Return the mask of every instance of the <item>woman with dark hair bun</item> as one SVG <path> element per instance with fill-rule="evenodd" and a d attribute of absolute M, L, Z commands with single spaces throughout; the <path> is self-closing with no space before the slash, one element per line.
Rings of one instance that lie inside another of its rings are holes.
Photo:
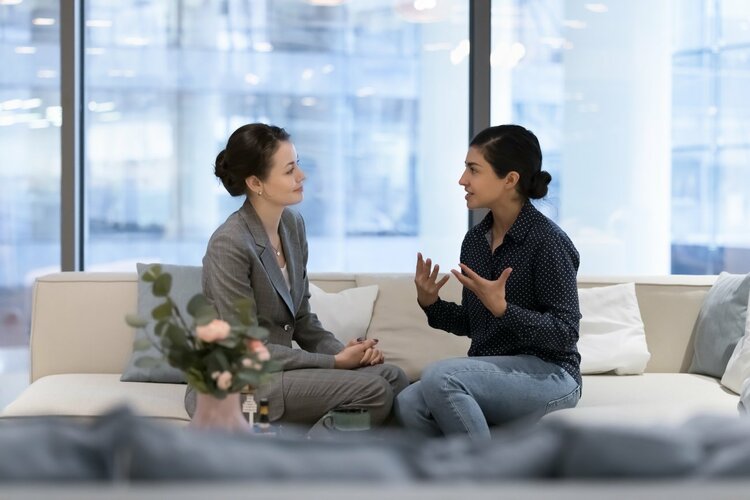
<path fill-rule="evenodd" d="M 465 434 L 478 439 L 490 438 L 490 427 L 522 418 L 538 418 L 551 411 L 576 406 L 581 394 L 580 356 L 576 348 L 580 316 L 576 278 L 580 257 L 570 239 L 556 224 L 537 210 L 529 200 L 546 197 L 551 175 L 541 169 L 542 153 L 538 140 L 532 132 L 518 125 L 502 125 L 484 129 L 471 142 L 459 183 L 466 191 L 465 198 L 469 209 L 488 208 L 489 212 L 481 222 L 467 232 L 462 245 L 460 269 L 450 271 L 463 286 L 462 305 L 442 301 L 439 291 L 451 275 L 438 279 L 439 267 L 418 253 L 415 277 L 417 300 L 432 327 L 472 338 L 468 357 L 442 360 L 426 367 L 420 380 L 400 393 L 396 401 L 396 414 L 405 426 L 428 435 Z"/>
<path fill-rule="evenodd" d="M 323 327 L 309 305 L 309 285 L 307 271 L 308 249 L 303 218 L 288 207 L 302 201 L 305 173 L 299 168 L 297 153 L 288 133 L 282 128 L 259 123 L 243 125 L 231 135 L 225 148 L 216 158 L 215 173 L 231 196 L 246 196 L 243 206 L 231 215 L 211 236 L 203 262 L 202 282 L 204 295 L 215 305 L 221 318 L 232 314 L 232 304 L 237 298 L 254 297 L 261 325 L 271 332 L 267 346 L 273 359 L 282 365 L 282 371 L 256 390 L 256 399 L 268 398 L 270 405 L 270 420 L 303 425 L 315 424 L 329 411 L 336 408 L 368 409 L 372 425 L 382 424 L 391 413 L 394 396 L 408 384 L 407 376 L 398 367 L 384 363 L 384 356 L 377 346 L 377 339 L 356 339 L 344 345 Z M 189 386 L 185 398 L 186 409 L 191 416 L 195 408 L 195 391 Z M 292 348 L 292 341 L 296 341 L 300 348 Z"/>

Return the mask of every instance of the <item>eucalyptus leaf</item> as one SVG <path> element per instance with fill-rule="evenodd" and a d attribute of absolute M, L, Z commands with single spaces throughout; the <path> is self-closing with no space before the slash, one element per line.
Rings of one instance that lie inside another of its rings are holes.
<path fill-rule="evenodd" d="M 158 263 L 153 265 L 149 266 L 142 276 L 143 282 L 154 282 L 158 278 L 162 271 L 162 267 Z"/>
<path fill-rule="evenodd" d="M 159 297 L 166 297 L 169 293 L 171 289 L 172 281 L 172 277 L 168 272 L 163 274 L 159 275 L 155 282 L 153 283 L 152 290 L 153 295 Z"/>
<path fill-rule="evenodd" d="M 213 308 L 206 298 L 201 294 L 197 294 L 191 298 L 187 305 L 187 311 L 191 316 L 196 317 L 203 308 Z"/>
<path fill-rule="evenodd" d="M 125 319 L 126 323 L 130 326 L 134 328 L 142 328 L 148 325 L 148 321 L 140 316 L 135 314 L 126 314 Z"/>
<path fill-rule="evenodd" d="M 165 332 L 165 338 L 170 340 L 172 344 L 180 349 L 189 349 L 189 347 L 186 336 L 185 332 L 180 328 L 170 323 Z"/>
<path fill-rule="evenodd" d="M 197 326 L 203 326 L 218 318 L 218 315 L 216 311 L 213 307 L 208 307 L 206 308 L 201 308 L 197 315 L 195 317 L 195 322 Z"/>
<path fill-rule="evenodd" d="M 239 319 L 241 323 L 248 326 L 252 326 L 258 323 L 256 312 L 256 304 L 254 299 L 250 297 L 247 297 L 236 300 L 233 305 Z"/>
<path fill-rule="evenodd" d="M 152 317 L 156 320 L 163 320 L 170 317 L 172 313 L 172 305 L 169 301 L 156 306 L 152 311 Z"/>
<path fill-rule="evenodd" d="M 168 337 L 166 336 L 162 336 L 160 340 L 162 348 L 165 352 L 170 352 L 168 351 L 172 348 L 173 344 L 172 340 Z"/>
<path fill-rule="evenodd" d="M 163 336 L 165 332 L 167 327 L 171 324 L 169 321 L 163 319 L 157 322 L 154 328 L 154 331 L 157 336 L 161 337 Z"/>
<path fill-rule="evenodd" d="M 149 339 L 145 338 L 141 338 L 136 340 L 133 342 L 133 350 L 136 351 L 142 351 L 150 349 L 153 345 L 151 341 Z"/>
<path fill-rule="evenodd" d="M 249 329 L 247 333 L 248 337 L 259 340 L 265 340 L 269 338 L 270 333 L 268 329 L 264 327 L 260 326 L 256 326 Z"/>
<path fill-rule="evenodd" d="M 235 379 L 242 382 L 241 385 L 250 385 L 256 388 L 260 383 L 260 373 L 244 370 L 236 373 Z"/>

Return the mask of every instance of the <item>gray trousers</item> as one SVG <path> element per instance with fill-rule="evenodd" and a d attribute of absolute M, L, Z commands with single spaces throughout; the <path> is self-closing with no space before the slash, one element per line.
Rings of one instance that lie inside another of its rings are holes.
<path fill-rule="evenodd" d="M 284 412 L 275 422 L 309 426 L 316 423 L 329 411 L 335 408 L 364 408 L 370 410 L 371 424 L 375 426 L 382 425 L 390 417 L 395 396 L 409 385 L 408 378 L 400 368 L 390 364 L 381 364 L 352 370 L 334 369 L 303 369 L 283 371 L 282 377 Z M 185 395 L 185 407 L 191 418 L 196 408 L 196 391 L 189 385 Z"/>

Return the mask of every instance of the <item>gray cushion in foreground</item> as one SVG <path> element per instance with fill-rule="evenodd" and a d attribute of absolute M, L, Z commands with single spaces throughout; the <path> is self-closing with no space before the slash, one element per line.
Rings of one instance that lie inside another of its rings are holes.
<path fill-rule="evenodd" d="M 118 409 L 96 420 L 92 425 L 51 418 L 12 419 L 0 422 L 0 481 L 118 480 L 123 481 L 204 481 L 209 480 L 362 482 L 400 484 L 428 480 L 453 484 L 457 481 L 487 482 L 514 479 L 554 478 L 558 479 L 699 478 L 750 478 L 750 419 L 709 416 L 695 418 L 679 426 L 639 427 L 583 425 L 568 421 L 542 422 L 535 426 L 521 424 L 495 431 L 492 441 L 474 443 L 464 437 L 420 439 L 397 430 L 378 439 L 370 434 L 343 439 L 311 440 L 199 431 L 171 426 L 134 416 L 128 409 Z"/>

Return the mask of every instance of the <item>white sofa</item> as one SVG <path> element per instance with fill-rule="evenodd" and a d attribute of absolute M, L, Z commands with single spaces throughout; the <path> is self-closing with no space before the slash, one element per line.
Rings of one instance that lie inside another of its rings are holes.
<path fill-rule="evenodd" d="M 1 416 L 7 419 L 36 415 L 87 417 L 99 415 L 117 404 L 127 403 L 139 414 L 184 425 L 189 419 L 183 407 L 184 384 L 120 382 L 120 375 L 130 355 L 134 331 L 125 324 L 124 315 L 136 311 L 137 277 L 135 273 L 74 272 L 51 274 L 38 279 L 34 288 L 31 335 L 31 384 L 17 399 L 5 408 Z M 583 396 L 576 408 L 550 414 L 546 418 L 575 418 L 601 422 L 636 423 L 677 422 L 699 413 L 737 414 L 738 396 L 728 391 L 715 378 L 686 373 L 692 357 L 691 345 L 695 322 L 705 295 L 715 280 L 716 276 L 667 276 L 663 277 L 581 278 L 579 287 L 592 287 L 632 281 L 636 283 L 636 291 L 651 357 L 645 374 L 632 376 L 586 375 L 583 379 Z M 320 274 L 311 276 L 312 281 L 325 291 L 333 292 L 357 286 L 376 284 L 380 287 L 367 337 L 376 336 L 389 361 L 404 367 L 413 380 L 428 362 L 446 357 L 465 355 L 469 340 L 430 329 L 423 314 L 417 307 L 412 275 L 371 274 Z M 460 289 L 452 278 L 441 296 L 447 300 L 459 301 Z"/>

